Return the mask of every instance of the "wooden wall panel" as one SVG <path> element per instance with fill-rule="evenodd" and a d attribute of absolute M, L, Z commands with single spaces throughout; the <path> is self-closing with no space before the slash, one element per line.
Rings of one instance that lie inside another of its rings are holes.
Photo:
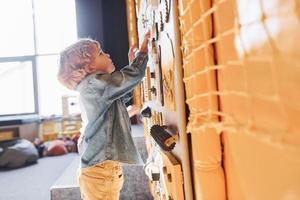
<path fill-rule="evenodd" d="M 128 39 L 129 43 L 129 47 L 131 47 L 133 45 L 138 45 L 137 25 L 136 14 L 136 4 L 135 0 L 126 0 L 126 5 L 127 21 Z M 134 89 L 133 94 L 133 104 L 140 108 L 142 107 L 141 96 L 141 85 L 139 85 Z"/>
<path fill-rule="evenodd" d="M 149 29 L 151 33 L 151 42 L 149 42 L 149 59 L 147 72 L 142 84 L 143 88 L 142 93 L 144 108 L 149 107 L 151 111 L 151 117 L 144 120 L 144 124 L 147 129 L 145 131 L 147 146 L 150 155 L 148 161 L 154 166 L 160 168 L 160 179 L 155 181 L 151 180 L 152 193 L 156 199 L 193 199 L 190 175 L 188 138 L 186 131 L 186 118 L 184 100 L 184 93 L 182 71 L 183 73 L 180 45 L 180 37 L 178 16 L 177 1 L 173 0 L 155 0 L 151 1 L 141 0 L 140 5 L 138 19 L 138 36 L 141 41 L 144 33 Z M 165 153 L 153 139 L 149 134 L 152 126 L 156 125 L 163 126 L 168 133 L 173 136 L 178 136 L 175 147 L 168 154 L 167 159 L 159 159 L 159 155 L 164 155 Z M 170 170 L 174 171 L 173 175 L 167 174 L 163 170 L 168 164 Z M 176 164 L 169 164 L 170 160 L 176 161 Z"/>

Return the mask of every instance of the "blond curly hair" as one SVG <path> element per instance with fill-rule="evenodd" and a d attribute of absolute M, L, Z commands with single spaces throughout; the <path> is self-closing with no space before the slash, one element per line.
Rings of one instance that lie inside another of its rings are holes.
<path fill-rule="evenodd" d="M 59 82 L 63 85 L 72 90 L 75 90 L 78 84 L 89 74 L 87 70 L 88 66 L 94 60 L 93 53 L 101 48 L 99 42 L 88 38 L 84 38 L 79 40 L 62 51 L 61 50 L 59 61 L 59 71 L 57 75 Z"/>

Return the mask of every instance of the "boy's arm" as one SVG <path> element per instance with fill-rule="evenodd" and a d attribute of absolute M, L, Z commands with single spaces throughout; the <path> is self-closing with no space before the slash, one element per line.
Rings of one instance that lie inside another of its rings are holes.
<path fill-rule="evenodd" d="M 148 43 L 150 36 L 150 31 L 147 31 L 145 34 L 139 50 L 136 55 L 136 56 L 131 63 L 131 59 L 135 53 L 135 47 L 130 48 L 129 53 L 129 58 L 130 64 L 119 71 L 116 71 L 110 74 L 104 74 L 97 77 L 100 80 L 105 83 L 104 90 L 102 96 L 108 105 L 114 101 L 122 97 L 129 92 L 133 90 L 136 85 L 141 81 L 145 74 L 146 65 L 148 60 Z"/>
<path fill-rule="evenodd" d="M 131 64 L 125 67 L 121 70 L 120 71 L 116 71 L 110 74 L 104 74 L 97 77 L 97 79 L 101 80 L 106 82 L 106 86 L 103 93 L 103 98 L 108 102 L 106 103 L 110 103 L 122 97 L 129 92 L 133 90 L 136 85 L 141 81 L 145 74 L 146 65 L 148 60 L 148 58 L 147 53 L 139 52 L 136 57 Z"/>

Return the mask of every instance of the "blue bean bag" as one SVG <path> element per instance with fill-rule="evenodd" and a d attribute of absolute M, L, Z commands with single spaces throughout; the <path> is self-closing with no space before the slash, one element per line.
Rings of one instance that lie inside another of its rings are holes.
<path fill-rule="evenodd" d="M 28 165 L 34 163 L 36 163 L 38 158 L 39 158 L 37 149 L 35 147 L 31 142 L 25 139 L 13 139 L 15 140 L 5 141 L 1 141 L 0 144 L 0 168 L 4 168 L 8 169 L 12 168 L 16 168 Z"/>

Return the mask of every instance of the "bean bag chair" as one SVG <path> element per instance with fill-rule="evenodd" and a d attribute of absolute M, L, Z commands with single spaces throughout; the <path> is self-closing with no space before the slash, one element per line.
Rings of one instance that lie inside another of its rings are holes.
<path fill-rule="evenodd" d="M 45 143 L 45 156 L 54 156 L 63 155 L 67 153 L 68 153 L 68 151 L 65 145 L 65 142 L 61 140 L 52 140 L 54 141 L 49 141 Z"/>
<path fill-rule="evenodd" d="M 34 163 L 36 163 L 39 156 L 37 151 L 34 145 L 29 141 L 25 139 L 13 139 L 15 140 L 5 141 L 1 141 L 0 144 L 0 168 L 4 168 L 8 169 L 11 168 L 16 168 L 20 167 Z"/>

